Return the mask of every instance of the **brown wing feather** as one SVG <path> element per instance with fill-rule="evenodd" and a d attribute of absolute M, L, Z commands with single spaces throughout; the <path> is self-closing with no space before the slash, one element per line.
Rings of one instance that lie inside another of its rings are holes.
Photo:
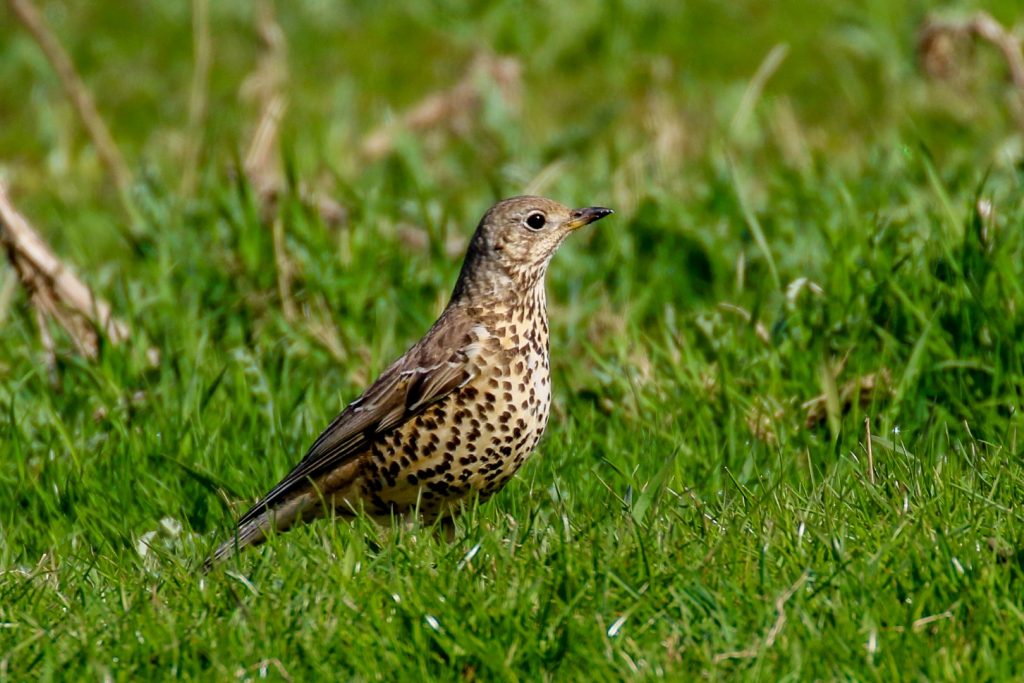
<path fill-rule="evenodd" d="M 347 406 L 318 438 L 301 461 L 265 496 L 237 522 L 240 528 L 262 516 L 268 510 L 272 510 L 292 493 L 365 451 L 373 438 L 399 426 L 474 377 L 476 370 L 473 361 L 479 352 L 479 333 L 474 334 L 474 324 L 455 308 L 445 312 L 424 338 L 388 368 L 366 392 Z"/>

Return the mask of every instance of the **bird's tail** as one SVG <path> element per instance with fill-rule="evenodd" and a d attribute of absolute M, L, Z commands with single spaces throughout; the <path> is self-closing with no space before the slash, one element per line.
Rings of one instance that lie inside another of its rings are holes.
<path fill-rule="evenodd" d="M 214 566 L 223 562 L 239 551 L 247 547 L 257 545 L 265 541 L 272 522 L 269 518 L 269 513 L 265 513 L 259 517 L 237 527 L 232 537 L 220 544 L 210 557 L 205 560 L 203 567 L 203 573 L 210 571 Z"/>
<path fill-rule="evenodd" d="M 243 516 L 232 537 L 221 544 L 204 563 L 203 568 L 204 573 L 226 560 L 242 549 L 263 543 L 271 532 L 282 532 L 288 530 L 299 519 L 315 516 L 312 503 L 316 500 L 311 494 L 307 493 L 295 497 L 272 509 L 265 506 L 258 512 L 259 504 Z"/>

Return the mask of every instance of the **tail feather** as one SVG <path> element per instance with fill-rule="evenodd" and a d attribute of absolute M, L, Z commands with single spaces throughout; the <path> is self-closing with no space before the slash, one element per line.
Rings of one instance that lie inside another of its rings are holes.
<path fill-rule="evenodd" d="M 246 547 L 258 545 L 264 542 L 272 529 L 276 532 L 282 532 L 288 530 L 305 510 L 310 507 L 311 495 L 300 495 L 274 509 L 265 509 L 262 513 L 238 526 L 231 538 L 222 543 L 204 563 L 203 572 L 208 572 L 216 565 L 221 563 Z"/>
<path fill-rule="evenodd" d="M 211 556 L 204 562 L 204 571 L 209 571 L 214 566 L 228 559 L 238 551 L 249 546 L 257 545 L 266 540 L 269 522 L 265 515 L 237 528 L 232 538 L 220 544 Z"/>

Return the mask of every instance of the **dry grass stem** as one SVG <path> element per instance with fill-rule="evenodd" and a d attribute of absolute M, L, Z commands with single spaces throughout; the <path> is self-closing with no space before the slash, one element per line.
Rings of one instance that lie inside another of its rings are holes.
<path fill-rule="evenodd" d="M 33 38 L 56 73 L 66 94 L 92 141 L 99 157 L 125 202 L 131 183 L 131 175 L 121 153 L 97 109 L 91 93 L 77 73 L 69 56 L 37 8 L 31 0 L 7 0 L 13 14 Z"/>
<path fill-rule="evenodd" d="M 245 668 L 238 668 L 235 673 L 237 679 L 246 683 L 256 680 L 263 680 L 268 678 L 269 671 L 272 666 L 280 678 L 288 683 L 294 680 L 292 677 L 279 659 L 273 658 L 263 660 Z"/>
<path fill-rule="evenodd" d="M 847 412 L 856 400 L 862 408 L 870 405 L 874 400 L 890 394 L 892 389 L 892 382 L 891 373 L 886 367 L 876 372 L 869 373 L 846 382 L 837 392 L 838 412 Z M 800 406 L 806 411 L 805 426 L 809 429 L 815 427 L 828 417 L 828 397 L 824 393 L 805 402 Z"/>
<path fill-rule="evenodd" d="M 204 131 L 208 113 L 209 91 L 209 82 L 213 51 L 210 29 L 208 0 L 193 0 L 193 75 L 190 89 L 189 108 L 189 117 L 184 149 L 181 193 L 187 196 L 193 194 L 197 180 L 198 167 L 203 145 Z"/>
<path fill-rule="evenodd" d="M 283 219 L 279 214 L 273 221 L 273 240 L 277 278 L 278 295 L 281 301 L 282 311 L 287 321 L 294 322 L 298 319 L 297 311 L 291 291 L 297 268 L 288 256 L 285 243 Z"/>
<path fill-rule="evenodd" d="M 260 195 L 279 193 L 284 182 L 278 165 L 279 161 L 277 152 L 280 125 L 288 103 L 286 92 L 288 79 L 287 44 L 285 35 L 277 21 L 272 2 L 266 1 L 257 4 L 257 29 L 263 48 L 254 71 L 244 80 L 241 91 L 242 98 L 258 102 L 259 113 L 255 130 L 243 162 L 243 168 L 246 176 Z"/>
<path fill-rule="evenodd" d="M 934 79 L 949 80 L 955 78 L 961 71 L 969 56 L 971 41 L 976 39 L 996 47 L 1007 66 L 1011 82 L 1016 92 L 1016 115 L 1020 124 L 1024 127 L 1024 54 L 1020 39 L 1004 27 L 987 12 L 979 11 L 966 20 L 948 21 L 930 17 L 924 22 L 919 32 L 917 51 L 919 62 L 924 72 Z"/>
<path fill-rule="evenodd" d="M 717 305 L 720 310 L 734 314 L 740 317 L 748 324 L 752 322 L 752 314 L 744 308 L 728 302 L 721 302 Z M 753 322 L 753 328 L 756 336 L 764 345 L 770 345 L 771 341 L 770 333 L 766 326 L 760 321 Z"/>
<path fill-rule="evenodd" d="M 912 632 L 916 633 L 922 630 L 927 626 L 934 623 L 945 620 L 951 620 L 955 618 L 954 610 L 959 606 L 959 603 L 955 603 L 946 610 L 940 613 L 926 616 L 917 619 L 912 622 L 910 629 Z M 899 633 L 903 633 L 907 631 L 906 627 L 899 625 L 887 627 L 883 630 Z"/>
<path fill-rule="evenodd" d="M 268 99 L 262 107 L 254 134 L 244 160 L 244 171 L 257 192 L 263 195 L 270 194 L 275 195 L 280 192 L 283 182 L 279 165 L 278 145 L 280 125 L 287 108 L 287 99 L 284 95 L 278 94 Z"/>
<path fill-rule="evenodd" d="M 242 84 L 241 99 L 257 102 L 259 111 L 253 135 L 243 160 L 243 171 L 259 197 L 264 220 L 270 222 L 276 211 L 279 199 L 285 187 L 285 180 L 280 167 L 280 128 L 289 104 L 287 92 L 289 77 L 287 39 L 276 18 L 272 2 L 266 1 L 257 5 L 257 30 L 263 45 L 263 50 L 255 68 Z M 299 189 L 299 196 L 306 204 L 315 207 L 324 221 L 331 226 L 345 223 L 348 214 L 344 207 L 324 193 L 302 185 Z"/>
<path fill-rule="evenodd" d="M 0 183 L 0 240 L 13 266 L 27 290 L 31 301 L 37 312 L 43 344 L 49 354 L 53 354 L 53 343 L 45 322 L 46 317 L 54 319 L 66 330 L 81 354 L 94 359 L 98 353 L 100 330 L 111 344 L 119 344 L 130 337 L 128 325 L 113 316 L 108 303 L 94 296 L 90 289 L 69 268 L 64 265 L 29 223 L 14 207 L 7 196 L 6 188 Z"/>
<path fill-rule="evenodd" d="M 329 308 L 322 298 L 317 298 L 312 309 L 308 306 L 304 308 L 303 312 L 309 334 L 329 353 L 334 360 L 340 363 L 349 361 L 349 354 L 337 331 L 336 327 L 332 324 Z M 364 383 L 369 378 L 360 378 L 359 383 Z"/>
<path fill-rule="evenodd" d="M 780 407 L 773 408 L 765 404 L 765 400 L 760 400 L 745 413 L 745 423 L 752 436 L 758 440 L 770 446 L 778 445 L 778 435 L 775 429 L 775 424 L 784 418 L 786 412 Z"/>
<path fill-rule="evenodd" d="M 302 328 L 335 359 L 341 361 L 347 357 L 346 350 L 331 322 L 327 307 L 318 301 L 313 307 L 297 305 L 293 293 L 294 285 L 301 275 L 301 269 L 289 255 L 285 237 L 285 224 L 277 203 L 286 183 L 280 168 L 279 142 L 281 124 L 288 105 L 287 86 L 289 80 L 286 37 L 275 16 L 273 4 L 268 1 L 258 4 L 257 27 L 264 49 L 254 70 L 242 85 L 241 97 L 259 102 L 259 114 L 253 136 L 243 161 L 243 170 L 259 199 L 264 219 L 271 223 L 275 258 L 277 289 L 283 317 L 291 324 Z M 302 199 L 317 208 L 325 222 L 336 224 L 344 222 L 348 216 L 344 208 L 326 196 L 300 188 Z"/>
<path fill-rule="evenodd" d="M 747 659 L 754 658 L 764 651 L 772 647 L 780 634 L 787 620 L 785 608 L 786 604 L 792 597 L 809 579 L 809 572 L 805 570 L 793 585 L 775 599 L 776 619 L 761 642 L 753 645 L 745 650 L 728 652 L 718 654 L 712 659 L 716 664 L 730 659 Z"/>
<path fill-rule="evenodd" d="M 16 273 L 12 271 L 6 271 L 3 275 L 3 280 L 0 284 L 0 327 L 5 322 L 9 314 L 13 299 L 18 287 L 18 277 Z"/>
<path fill-rule="evenodd" d="M 43 348 L 48 379 L 51 386 L 56 386 L 58 378 L 57 373 L 57 361 L 55 345 L 46 316 L 42 309 L 38 306 L 34 308 L 34 315 L 39 332 L 41 344 Z"/>
<path fill-rule="evenodd" d="M 865 426 L 867 450 L 868 470 L 869 480 L 872 485 L 876 483 L 872 440 L 871 429 L 871 424 L 870 417 L 865 417 Z"/>
<path fill-rule="evenodd" d="M 507 103 L 514 105 L 518 100 L 522 85 L 522 68 L 518 60 L 510 57 L 500 57 L 481 52 L 472 62 L 465 76 L 451 88 L 427 96 L 392 122 L 380 126 L 367 135 L 361 146 L 362 155 L 372 161 L 388 156 L 394 149 L 398 137 L 403 131 L 422 132 L 437 129 L 444 129 L 452 133 L 465 134 L 476 124 L 483 102 L 486 88 L 493 84 Z"/>

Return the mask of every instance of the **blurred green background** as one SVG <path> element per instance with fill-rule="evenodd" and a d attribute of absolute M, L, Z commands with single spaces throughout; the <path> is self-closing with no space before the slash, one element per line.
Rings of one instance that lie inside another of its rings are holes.
<path fill-rule="evenodd" d="M 930 10 L 949 18 L 965 18 L 982 6 L 1010 27 L 1020 9 L 1013 3 L 862 2 L 853 4 L 791 1 L 770 5 L 754 2 L 483 3 L 471 9 L 458 4 L 288 2 L 277 9 L 288 44 L 287 90 L 292 100 L 284 129 L 300 176 L 328 168 L 347 182 L 369 170 L 354 151 L 368 132 L 430 93 L 452 86 L 480 51 L 515 57 L 521 68 L 521 107 L 493 106 L 444 159 L 430 159 L 434 189 L 443 200 L 515 191 L 555 158 L 566 157 L 589 165 L 651 153 L 659 135 L 673 138 L 659 182 L 683 192 L 699 177 L 699 162 L 724 142 L 738 147 L 748 161 L 784 159 L 792 163 L 855 169 L 878 151 L 919 139 L 944 161 L 994 162 L 1012 154 L 1013 119 L 1007 109 L 1007 77 L 994 49 L 979 46 L 961 66 L 968 72 L 955 82 L 935 85 L 921 75 L 916 54 L 918 31 Z M 133 165 L 165 184 L 177 180 L 188 113 L 192 58 L 192 19 L 190 3 L 43 3 L 45 15 L 95 94 L 100 110 Z M 5 175 L 32 197 L 48 187 L 66 202 L 94 197 L 98 165 L 46 60 L 6 10 L 0 81 L 8 95 L 0 105 Z M 251 3 L 222 1 L 209 7 L 213 48 L 205 158 L 220 170 L 247 145 L 255 107 L 238 96 L 261 51 Z M 788 51 L 738 131 L 735 119 L 750 80 L 771 50 L 781 44 Z M 810 157 L 801 160 L 801 141 Z"/>

